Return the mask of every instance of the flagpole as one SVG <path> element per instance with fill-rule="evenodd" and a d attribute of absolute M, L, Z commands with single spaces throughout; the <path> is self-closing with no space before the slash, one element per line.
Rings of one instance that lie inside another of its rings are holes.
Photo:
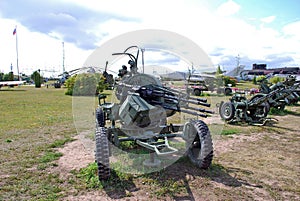
<path fill-rule="evenodd" d="M 21 81 L 20 78 L 19 68 L 18 61 L 18 41 L 17 34 L 18 36 L 17 30 L 15 34 L 16 34 L 16 54 L 17 58 L 16 63 L 17 61 L 16 65 L 17 63 L 18 78 L 19 81 Z M 16 31 L 17 27 L 17 25 L 15 28 Z"/>

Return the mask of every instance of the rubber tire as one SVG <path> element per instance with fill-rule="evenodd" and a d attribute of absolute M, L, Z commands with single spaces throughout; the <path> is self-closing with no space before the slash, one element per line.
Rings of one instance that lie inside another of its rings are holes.
<path fill-rule="evenodd" d="M 185 128 L 185 132 L 190 132 L 183 135 L 188 136 L 194 136 L 194 139 L 185 139 L 186 141 L 187 155 L 191 161 L 191 162 L 197 166 L 202 169 L 208 169 L 212 162 L 213 158 L 213 144 L 209 129 L 207 125 L 201 120 L 191 120 L 190 122 L 186 123 Z M 189 128 L 186 127 L 188 126 Z"/>
<path fill-rule="evenodd" d="M 98 168 L 98 176 L 100 181 L 109 179 L 110 175 L 109 155 L 109 147 L 108 140 L 106 135 L 106 131 L 104 127 L 96 127 L 95 137 L 96 145 L 95 157 Z"/>
<path fill-rule="evenodd" d="M 224 94 L 227 96 L 231 94 L 232 94 L 232 89 L 230 88 L 225 88 L 224 90 Z"/>
<path fill-rule="evenodd" d="M 105 127 L 105 115 L 102 109 L 101 108 L 97 108 L 96 111 L 96 122 L 97 126 L 101 127 Z"/>
<path fill-rule="evenodd" d="M 232 103 L 233 102 L 226 102 L 222 104 L 221 105 L 219 111 L 220 115 L 222 119 L 228 121 L 232 120 L 235 114 L 235 109 Z M 228 112 L 229 110 L 229 114 L 225 114 L 228 113 L 227 110 Z"/>
<path fill-rule="evenodd" d="M 195 96 L 200 96 L 202 92 L 200 89 L 194 89 L 194 92 Z"/>
<path fill-rule="evenodd" d="M 221 110 L 222 106 L 224 103 L 224 101 L 221 101 L 218 107 L 218 111 L 220 115 L 221 114 Z"/>

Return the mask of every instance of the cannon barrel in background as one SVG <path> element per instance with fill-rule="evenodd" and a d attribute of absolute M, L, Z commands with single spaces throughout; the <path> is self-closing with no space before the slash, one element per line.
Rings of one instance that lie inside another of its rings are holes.
<path fill-rule="evenodd" d="M 244 121 L 248 123 L 253 123 L 259 125 L 264 125 L 268 119 L 267 116 L 271 108 L 283 110 L 285 105 L 297 103 L 299 100 L 300 94 L 298 94 L 299 90 L 300 82 L 294 82 L 296 81 L 291 79 L 286 82 L 279 82 L 269 87 L 266 83 L 262 83 L 260 93 L 256 95 L 249 100 L 245 97 L 241 98 L 241 97 L 235 94 L 230 100 L 230 102 L 221 103 L 219 110 L 220 115 L 222 119 L 228 122 L 240 122 Z"/>
<path fill-rule="evenodd" d="M 198 101 L 206 103 L 207 101 L 207 99 L 203 98 L 198 98 L 190 97 L 187 99 L 192 100 Z M 168 88 L 171 92 L 176 93 L 177 93 L 178 97 L 181 93 L 181 95 L 185 94 L 179 91 L 174 89 Z"/>
<path fill-rule="evenodd" d="M 277 93 L 280 93 L 278 92 L 285 90 L 283 89 L 277 89 L 273 91 L 272 91 L 264 96 L 254 100 L 248 102 L 248 107 L 254 107 L 259 105 L 266 101 L 271 97 Z"/>
<path fill-rule="evenodd" d="M 180 112 L 181 112 L 193 115 L 200 116 L 205 118 L 209 116 L 207 115 L 202 113 L 198 113 L 193 111 L 181 109 Z"/>
<path fill-rule="evenodd" d="M 181 98 L 180 95 L 186 95 L 186 94 L 174 89 L 169 88 L 155 85 L 156 86 L 152 85 L 153 89 L 154 92 L 163 93 L 170 95 L 177 96 L 181 99 L 184 100 L 186 100 L 186 98 Z M 206 103 L 207 101 L 207 99 L 202 98 L 198 98 L 190 97 L 187 99 L 192 100 L 203 102 Z M 145 87 L 147 87 L 146 85 Z"/>
<path fill-rule="evenodd" d="M 209 107 L 212 106 L 208 103 L 203 103 L 205 102 L 190 100 L 186 99 L 182 99 L 179 101 L 184 101 L 188 103 L 199 105 L 206 106 L 204 107 Z"/>
<path fill-rule="evenodd" d="M 201 108 L 196 108 L 188 106 L 182 106 L 183 108 L 192 110 L 197 111 L 204 113 L 214 114 L 214 112 L 212 111 Z"/>
<path fill-rule="evenodd" d="M 300 84 L 300 83 L 297 83 L 291 86 L 284 87 L 278 88 L 270 92 L 264 96 L 257 99 L 253 100 L 248 103 L 248 107 L 256 107 L 256 106 L 261 104 L 266 101 L 270 100 L 273 102 L 279 102 L 279 101 L 284 99 L 290 95 L 296 90 L 298 90 L 297 88 Z M 275 95 L 277 94 L 277 96 L 275 99 L 270 99 Z"/>
<path fill-rule="evenodd" d="M 299 89 L 297 89 L 295 88 L 299 85 L 293 85 L 295 86 L 288 87 L 280 91 L 281 94 L 273 100 L 276 101 L 278 101 L 284 99 L 289 96 L 292 95 L 296 96 L 297 98 L 299 97 L 297 93 L 294 92 L 300 91 Z"/>

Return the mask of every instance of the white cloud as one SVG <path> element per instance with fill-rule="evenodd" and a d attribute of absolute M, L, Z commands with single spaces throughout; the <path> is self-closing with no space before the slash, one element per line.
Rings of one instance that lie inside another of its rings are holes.
<path fill-rule="evenodd" d="M 300 38 L 300 21 L 296 21 L 291 23 L 290 23 L 283 27 L 283 29 L 282 29 L 284 34 L 295 37 L 298 37 L 298 41 Z"/>
<path fill-rule="evenodd" d="M 21 73 L 26 73 L 28 74 L 34 71 L 39 69 L 48 71 L 59 71 L 55 74 L 62 73 L 62 55 L 63 50 L 62 45 L 62 41 L 48 36 L 48 35 L 30 31 L 25 27 L 13 20 L 0 19 L 0 22 L 2 26 L 2 29 L 0 33 L 1 42 L 0 51 L 0 55 L 6 55 L 1 58 L 0 64 L 0 68 L 2 72 L 6 73 L 10 71 L 10 66 L 12 63 L 14 73 L 17 74 L 17 65 L 16 42 L 16 34 L 14 37 L 13 33 L 14 25 L 17 24 L 18 57 L 19 69 Z M 73 45 L 74 44 L 65 43 L 65 68 L 69 70 L 80 67 L 84 62 L 87 57 L 91 51 L 85 51 L 81 50 Z M 51 76 L 53 73 L 51 72 Z"/>
<path fill-rule="evenodd" d="M 132 19 L 110 18 L 103 22 L 96 23 L 86 32 L 92 32 L 101 39 L 96 40 L 99 46 L 110 39 L 118 35 L 131 31 L 150 28 L 167 30 L 175 32 L 191 39 L 201 47 L 209 54 L 214 54 L 215 49 L 222 49 L 219 55 L 211 57 L 214 64 L 222 64 L 222 58 L 226 56 L 236 57 L 239 53 L 241 56 L 241 62 L 243 62 L 243 56 L 253 60 L 264 60 L 270 55 L 284 55 L 293 57 L 296 64 L 300 65 L 300 55 L 299 51 L 300 41 L 300 21 L 288 24 L 281 30 L 276 30 L 267 26 L 268 24 L 276 20 L 276 16 L 270 16 L 260 19 L 254 16 L 255 19 L 264 23 L 262 27 L 257 27 L 241 19 L 237 18 L 234 14 L 238 13 L 241 7 L 235 1 L 230 0 L 219 6 L 216 13 L 209 10 L 198 1 L 161 1 L 157 0 L 141 2 L 137 0 L 125 1 L 97 1 L 75 0 L 80 5 L 95 10 L 103 12 L 116 14 L 123 17 L 129 17 Z M 0 60 L 0 69 L 8 72 L 11 62 L 15 67 L 15 42 L 12 33 L 15 24 L 18 24 L 18 29 L 20 60 L 20 67 L 33 68 L 37 67 L 42 68 L 55 68 L 61 71 L 62 65 L 62 57 L 61 36 L 57 33 L 50 33 L 51 37 L 44 34 L 31 32 L 20 24 L 12 20 L 8 20 L 0 19 L 0 22 L 3 28 L 0 33 L 0 54 L 6 56 Z M 65 43 L 66 59 L 65 63 L 67 70 L 81 66 L 92 51 L 85 51 L 78 48 L 73 44 L 69 43 Z M 74 3 L 74 0 L 66 0 Z M 103 37 L 103 33 L 108 34 Z"/>
<path fill-rule="evenodd" d="M 276 16 L 267 16 L 269 17 L 265 17 L 260 20 L 265 23 L 269 23 L 273 22 L 276 18 Z"/>
<path fill-rule="evenodd" d="M 220 5 L 217 10 L 217 14 L 219 14 L 221 16 L 230 16 L 236 14 L 240 9 L 240 5 L 233 1 L 234 0 L 230 0 Z"/>

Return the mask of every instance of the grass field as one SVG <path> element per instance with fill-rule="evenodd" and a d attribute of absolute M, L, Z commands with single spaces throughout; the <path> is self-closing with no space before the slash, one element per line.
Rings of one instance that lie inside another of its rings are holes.
<path fill-rule="evenodd" d="M 61 155 L 52 148 L 61 146 L 66 142 L 70 141 L 76 133 L 73 123 L 72 114 L 72 97 L 64 95 L 63 89 L 37 89 L 29 87 L 18 87 L 10 90 L 0 89 L 0 109 L 1 113 L 0 130 L 1 157 L 0 162 L 0 170 L 1 174 L 0 179 L 0 200 L 29 200 L 44 199 L 52 198 L 54 201 L 62 190 L 59 184 L 61 183 L 58 173 L 49 173 L 46 169 L 56 165 L 55 162 Z"/>
<path fill-rule="evenodd" d="M 0 93 L 0 147 L 0 200 L 300 200 L 300 177 L 299 150 L 300 134 L 299 130 L 300 116 L 300 106 L 287 107 L 288 112 L 281 115 L 272 115 L 280 121 L 276 124 L 263 127 L 243 125 L 224 125 L 223 130 L 217 134 L 213 133 L 215 155 L 212 167 L 208 170 L 200 170 L 190 163 L 188 159 L 184 157 L 174 164 L 158 172 L 142 175 L 133 175 L 123 173 L 113 170 L 111 179 L 106 182 L 98 183 L 92 155 L 90 161 L 90 165 L 86 165 L 81 169 L 71 169 L 68 173 L 63 169 L 59 160 L 66 156 L 71 157 L 81 154 L 80 151 L 73 153 L 72 150 L 78 151 L 73 145 L 78 141 L 78 134 L 73 122 L 72 103 L 72 97 L 64 95 L 65 89 L 43 88 L 39 89 L 24 86 L 11 89 L 1 88 Z M 218 102 L 216 98 L 210 95 L 212 103 Z M 72 163 L 83 163 L 79 160 L 73 160 Z M 245 83 L 244 87 L 252 86 Z M 68 164 L 71 168 L 73 164 Z"/>

